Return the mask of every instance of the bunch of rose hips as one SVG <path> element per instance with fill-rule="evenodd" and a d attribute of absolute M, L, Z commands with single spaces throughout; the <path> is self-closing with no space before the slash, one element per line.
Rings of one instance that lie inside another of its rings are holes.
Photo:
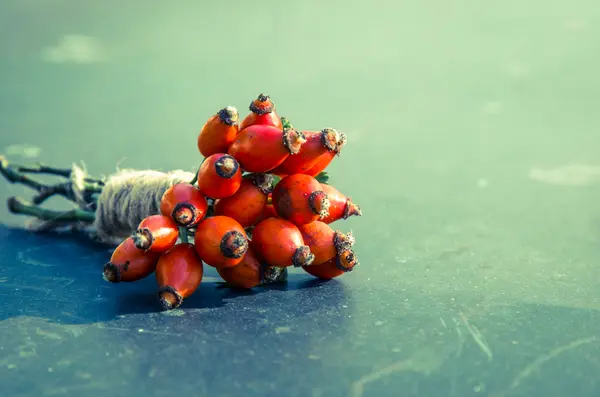
<path fill-rule="evenodd" d="M 287 120 L 278 116 L 269 97 L 261 94 L 251 103 L 249 115 L 240 123 L 237 109 L 226 106 L 210 118 L 201 129 L 197 140 L 198 150 L 205 157 L 193 182 L 175 184 L 163 194 L 159 213 L 148 217 L 139 224 L 138 229 L 115 249 L 110 260 L 104 267 L 103 277 L 110 282 L 133 282 L 155 273 L 158 284 L 158 299 L 165 310 L 176 308 L 199 287 L 203 274 L 203 263 L 214 267 L 227 284 L 240 288 L 252 288 L 265 283 L 276 282 L 289 266 L 300 267 L 309 274 L 322 279 L 330 279 L 352 270 L 358 263 L 353 250 L 354 238 L 351 233 L 345 233 L 332 229 L 329 224 L 361 213 L 360 208 L 338 190 L 323 181 L 324 171 L 346 143 L 346 135 L 329 127 L 320 131 L 298 131 Z M 188 242 L 188 235 L 193 235 L 193 244 Z"/>

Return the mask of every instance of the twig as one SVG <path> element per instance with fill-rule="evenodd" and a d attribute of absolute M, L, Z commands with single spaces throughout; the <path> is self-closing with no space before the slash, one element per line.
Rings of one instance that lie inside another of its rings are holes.
<path fill-rule="evenodd" d="M 10 212 L 16 214 L 33 216 L 41 220 L 46 221 L 66 223 L 73 223 L 78 222 L 93 223 L 95 219 L 95 213 L 78 209 L 61 212 L 62 211 L 51 210 L 39 207 L 18 197 L 10 197 L 7 201 L 8 208 Z"/>

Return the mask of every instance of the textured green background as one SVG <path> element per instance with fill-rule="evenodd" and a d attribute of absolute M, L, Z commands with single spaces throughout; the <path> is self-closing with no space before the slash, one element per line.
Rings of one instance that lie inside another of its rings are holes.
<path fill-rule="evenodd" d="M 365 215 L 339 225 L 355 233 L 361 267 L 336 283 L 300 293 L 323 306 L 318 294 L 332 294 L 331 288 L 343 288 L 343 298 L 333 313 L 315 306 L 313 316 L 345 328 L 343 335 L 314 328 L 291 314 L 283 328 L 290 339 L 300 332 L 308 342 L 273 351 L 267 339 L 256 346 L 267 357 L 290 357 L 282 364 L 269 364 L 273 358 L 256 359 L 244 369 L 233 366 L 227 376 L 254 379 L 242 371 L 286 367 L 272 373 L 286 389 L 277 395 L 372 395 L 459 396 L 598 395 L 599 339 L 600 177 L 600 6 L 595 0 L 549 1 L 333 1 L 259 2 L 57 1 L 5 0 L 0 3 L 0 151 L 19 161 L 24 144 L 35 158 L 61 166 L 83 159 L 91 173 L 108 174 L 120 167 L 193 170 L 200 161 L 194 139 L 204 120 L 222 106 L 232 104 L 245 113 L 250 100 L 262 91 L 271 95 L 280 113 L 301 129 L 332 127 L 345 131 L 350 143 L 329 170 L 334 184 L 361 205 Z M 110 319 L 86 314 L 87 334 L 69 341 L 70 332 L 43 311 L 28 309 L 27 287 L 45 282 L 15 275 L 16 268 L 32 277 L 42 267 L 29 265 L 17 241 L 34 248 L 42 241 L 2 228 L 0 290 L 0 377 L 16 376 L 17 381 L 0 383 L 10 395 L 95 395 L 119 384 L 126 389 L 145 379 L 157 357 L 142 354 L 144 343 L 131 336 L 118 349 L 132 351 L 122 371 L 102 359 L 105 351 L 94 342 L 111 340 Z M 186 390 L 183 379 L 194 379 L 197 393 L 272 395 L 260 380 L 217 385 L 198 377 L 179 375 L 154 380 L 182 379 L 168 391 L 153 383 L 155 394 Z M 253 304 L 286 316 L 288 307 L 308 302 L 281 297 L 269 304 L 261 294 L 236 303 L 240 311 Z M 63 246 L 46 266 L 80 262 L 87 250 Z M 46 369 L 65 359 L 77 367 L 60 378 L 48 377 Z M 215 329 L 226 323 L 239 314 L 232 310 L 211 316 Z M 139 328 L 155 314 L 135 315 L 124 327 Z M 21 187 L 1 185 L 0 199 L 25 192 Z M 79 266 L 99 267 L 106 255 L 103 251 Z M 24 221 L 0 209 L 0 219 L 13 226 Z M 88 284 L 104 292 L 107 287 L 86 275 Z M 476 329 L 485 337 L 483 347 L 475 342 Z M 32 356 L 15 346 L 34 346 Z M 319 371 L 311 381 L 300 375 Z M 209 287 L 202 294 L 218 294 Z M 38 379 L 35 387 L 24 380 Z"/>

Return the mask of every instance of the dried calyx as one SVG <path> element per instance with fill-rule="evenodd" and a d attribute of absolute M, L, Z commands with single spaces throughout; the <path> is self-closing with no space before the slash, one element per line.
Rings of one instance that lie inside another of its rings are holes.
<path fill-rule="evenodd" d="M 224 155 L 215 162 L 215 170 L 218 175 L 223 178 L 230 178 L 234 176 L 239 169 L 239 165 L 235 158 L 229 155 Z"/>
<path fill-rule="evenodd" d="M 248 241 L 246 237 L 241 232 L 233 230 L 226 233 L 221 240 L 220 245 L 220 249 L 223 255 L 228 258 L 234 259 L 238 259 L 245 255 L 248 249 Z"/>
<path fill-rule="evenodd" d="M 292 258 L 292 266 L 297 267 L 308 266 L 312 264 L 315 258 L 314 254 L 310 250 L 309 246 L 302 246 L 297 248 Z"/>
<path fill-rule="evenodd" d="M 297 154 L 300 150 L 303 144 L 307 141 L 305 135 L 300 131 L 294 128 L 288 128 L 283 131 L 283 143 L 285 147 L 289 150 L 290 154 Z"/>
<path fill-rule="evenodd" d="M 159 302 L 161 306 L 164 310 L 171 310 L 176 308 L 180 306 L 183 302 L 183 298 L 179 292 L 170 286 L 164 286 L 159 289 L 157 294 Z"/>
<path fill-rule="evenodd" d="M 260 173 L 256 173 L 252 175 L 252 182 L 259 190 L 265 194 L 270 194 L 273 190 L 275 179 L 272 174 Z"/>
<path fill-rule="evenodd" d="M 135 231 L 131 236 L 136 247 L 141 250 L 148 250 L 152 245 L 154 239 L 151 231 L 147 228 L 143 228 Z"/>
<path fill-rule="evenodd" d="M 274 110 L 274 105 L 269 96 L 261 93 L 256 99 L 252 101 L 249 107 L 249 110 L 258 115 L 268 114 Z"/>
<path fill-rule="evenodd" d="M 319 190 L 311 193 L 308 199 L 310 207 L 314 213 L 319 215 L 319 218 L 326 218 L 329 214 L 330 201 L 326 193 L 321 190 Z"/>
<path fill-rule="evenodd" d="M 228 106 L 218 111 L 218 114 L 221 121 L 226 124 L 232 126 L 237 124 L 239 120 L 239 114 L 236 108 L 232 106 Z"/>

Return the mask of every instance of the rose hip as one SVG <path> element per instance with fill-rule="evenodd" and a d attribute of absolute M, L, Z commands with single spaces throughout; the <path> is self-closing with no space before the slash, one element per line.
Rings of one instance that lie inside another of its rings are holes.
<path fill-rule="evenodd" d="M 316 266 L 326 262 L 340 253 L 351 248 L 354 243 L 354 239 L 351 233 L 345 234 L 339 231 L 335 231 L 327 224 L 319 221 L 315 221 L 308 224 L 298 226 L 303 238 L 304 243 L 309 246 L 310 251 L 316 256 L 311 266 Z"/>
<path fill-rule="evenodd" d="M 304 266 L 303 270 L 309 274 L 321 279 L 332 279 L 352 270 L 355 267 L 359 265 L 355 254 L 352 249 L 344 251 L 328 261 L 322 264 L 314 266 Z"/>
<path fill-rule="evenodd" d="M 334 129 L 326 128 L 319 132 L 309 131 L 303 131 L 306 141 L 302 146 L 300 150 L 297 154 L 287 157 L 284 162 L 271 172 L 282 176 L 300 173 L 305 173 L 311 169 L 319 160 L 322 155 L 330 152 L 332 157 L 337 153 L 338 141 L 341 141 L 341 134 Z"/>
<path fill-rule="evenodd" d="M 272 194 L 273 205 L 278 215 L 298 225 L 306 224 L 328 216 L 329 201 L 328 197 L 323 191 L 319 182 L 314 178 L 308 175 L 302 174 L 296 174 L 283 177 L 275 187 Z"/>
<path fill-rule="evenodd" d="M 141 250 L 148 250 L 160 253 L 164 252 L 172 248 L 177 241 L 179 235 L 177 226 L 170 216 L 158 215 L 151 215 L 140 222 L 137 229 L 131 236 L 136 247 Z"/>
<path fill-rule="evenodd" d="M 107 281 L 112 283 L 125 282 L 133 282 L 145 278 L 154 272 L 160 254 L 150 251 L 144 251 L 137 248 L 134 243 L 133 239 L 130 237 L 124 240 L 113 252 L 109 262 L 104 265 L 103 274 L 103 278 Z"/>
<path fill-rule="evenodd" d="M 162 215 L 171 217 L 178 226 L 185 227 L 193 227 L 203 220 L 208 209 L 206 198 L 196 187 L 189 183 L 178 183 L 166 190 L 161 199 L 160 208 Z"/>
<path fill-rule="evenodd" d="M 215 215 L 225 215 L 239 222 L 245 228 L 255 225 L 261 218 L 267 204 L 268 196 L 272 192 L 274 178 L 268 174 L 251 174 L 243 180 L 237 192 L 232 196 L 218 200 L 215 204 L 214 211 Z"/>
<path fill-rule="evenodd" d="M 239 131 L 239 127 L 238 123 L 239 117 L 237 110 L 231 105 L 220 110 L 208 120 L 202 128 L 197 139 L 197 145 L 200 152 L 205 158 L 217 153 L 227 152 L 229 146 L 235 139 Z"/>
<path fill-rule="evenodd" d="M 241 262 L 248 249 L 248 239 L 243 227 L 238 222 L 231 218 L 224 216 L 215 216 L 204 219 L 197 227 L 194 238 L 195 247 L 199 255 L 206 264 L 216 268 L 235 266 Z"/>
<path fill-rule="evenodd" d="M 252 125 L 269 125 L 282 130 L 282 122 L 281 120 L 275 111 L 275 106 L 268 95 L 260 94 L 256 99 L 252 101 L 249 107 L 250 112 L 241 123 L 240 130 L 248 127 Z"/>
<path fill-rule="evenodd" d="M 260 260 L 251 247 L 249 247 L 241 262 L 237 265 L 232 267 L 225 267 L 217 268 L 217 271 L 221 278 L 229 284 L 234 287 L 249 289 L 260 285 L 263 281 L 263 271 L 264 267 Z"/>
<path fill-rule="evenodd" d="M 322 218 L 321 221 L 329 224 L 341 219 L 346 219 L 351 216 L 362 216 L 361 207 L 352 202 L 351 198 L 347 197 L 334 187 L 330 185 L 321 183 L 321 190 L 328 195 L 330 206 L 329 204 L 328 215 Z"/>
<path fill-rule="evenodd" d="M 183 301 L 195 292 L 202 281 L 203 273 L 203 265 L 192 244 L 184 243 L 179 243 L 160 257 L 156 268 L 156 278 L 158 285 L 158 298 L 161 305 L 164 310 L 170 310 L 179 307 Z"/>
<path fill-rule="evenodd" d="M 347 142 L 347 138 L 345 134 L 341 132 L 338 133 L 340 138 L 338 141 L 335 149 L 328 151 L 321 155 L 311 168 L 303 173 L 312 176 L 316 176 L 326 169 L 335 157 L 340 155 L 343 148 Z"/>
<path fill-rule="evenodd" d="M 244 170 L 248 172 L 265 173 L 273 169 L 282 163 L 286 158 L 292 154 L 294 155 L 299 152 L 306 139 L 302 133 L 295 129 L 291 128 L 283 131 L 275 127 L 268 125 L 251 125 L 241 131 L 229 148 L 228 153 L 237 159 Z"/>
<path fill-rule="evenodd" d="M 216 153 L 206 158 L 199 169 L 197 185 L 201 192 L 209 198 L 217 199 L 231 196 L 236 193 L 240 186 L 242 181 L 242 171 L 236 159 L 228 154 L 220 153 Z"/>
<path fill-rule="evenodd" d="M 310 248 L 303 241 L 301 232 L 293 223 L 283 219 L 277 218 L 269 218 L 261 221 L 256 225 L 252 233 L 252 239 L 250 243 L 256 253 L 262 257 L 268 265 L 279 267 L 287 267 L 292 265 L 296 267 L 305 266 L 309 266 L 314 261 L 314 255 L 310 252 Z"/>

